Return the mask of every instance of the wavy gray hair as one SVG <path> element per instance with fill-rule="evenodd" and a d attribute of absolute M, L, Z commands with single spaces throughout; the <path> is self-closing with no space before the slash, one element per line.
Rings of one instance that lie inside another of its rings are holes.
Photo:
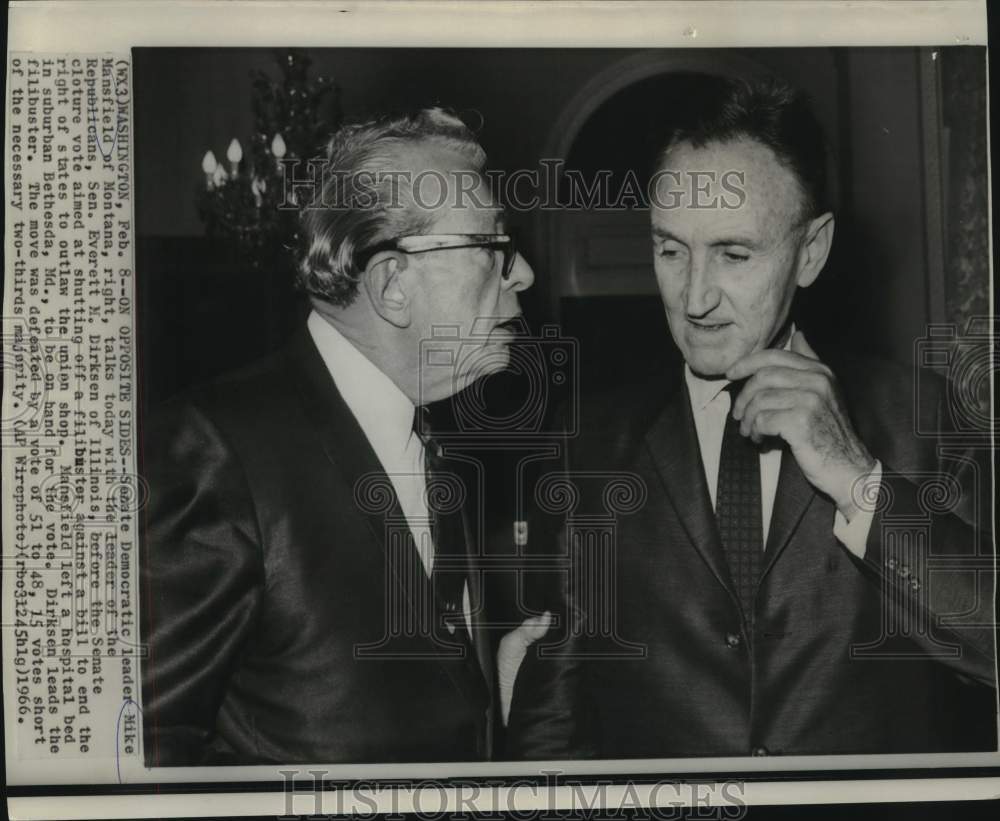
<path fill-rule="evenodd" d="M 433 143 L 453 148 L 470 158 L 474 170 L 481 173 L 485 167 L 486 155 L 470 130 L 457 116 L 442 108 L 427 108 L 405 116 L 385 117 L 340 128 L 328 142 L 320 192 L 300 210 L 300 248 L 296 281 L 298 286 L 312 296 L 339 306 L 348 306 L 356 296 L 362 271 L 356 264 L 356 253 L 376 243 L 394 237 L 427 232 L 432 216 L 412 207 L 412 192 L 403 177 L 385 172 L 406 172 L 417 174 L 427 169 L 399 168 L 402 149 L 415 143 Z"/>

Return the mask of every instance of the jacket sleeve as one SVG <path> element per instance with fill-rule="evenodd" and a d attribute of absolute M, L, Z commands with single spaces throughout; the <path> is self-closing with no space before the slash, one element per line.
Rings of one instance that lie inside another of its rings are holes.
<path fill-rule="evenodd" d="M 887 632 L 906 633 L 929 655 L 961 674 L 996 688 L 996 657 L 995 550 L 992 533 L 991 451 L 963 439 L 949 423 L 944 392 L 936 401 L 937 436 L 924 444 L 932 448 L 931 470 L 901 471 L 884 464 L 881 485 L 863 562 L 881 581 Z"/>
<path fill-rule="evenodd" d="M 144 636 L 147 654 L 143 666 L 143 708 L 146 762 L 150 766 L 196 765 L 204 762 L 210 750 L 225 750 L 225 740 L 215 738 L 216 718 L 243 646 L 259 612 L 264 580 L 260 538 L 248 484 L 238 459 L 208 416 L 192 405 L 177 405 L 153 421 L 145 433 L 144 469 L 149 487 L 141 566 Z"/>

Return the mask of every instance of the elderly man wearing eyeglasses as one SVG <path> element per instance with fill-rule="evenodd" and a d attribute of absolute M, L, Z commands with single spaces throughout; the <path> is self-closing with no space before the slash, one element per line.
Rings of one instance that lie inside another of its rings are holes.
<path fill-rule="evenodd" d="M 145 749 L 148 766 L 244 763 L 455 761 L 490 758 L 498 704 L 492 651 L 482 628 L 483 594 L 474 559 L 479 551 L 466 503 L 475 486 L 441 447 L 425 407 L 506 366 L 520 310 L 517 294 L 533 284 L 533 271 L 517 251 L 484 177 L 485 153 L 461 121 L 439 108 L 343 128 L 329 141 L 322 187 L 302 210 L 299 282 L 313 306 L 306 324 L 280 353 L 171 402 L 146 426 L 144 470 L 151 488 L 141 563 L 144 591 L 143 638 L 149 650 L 142 673 Z"/>

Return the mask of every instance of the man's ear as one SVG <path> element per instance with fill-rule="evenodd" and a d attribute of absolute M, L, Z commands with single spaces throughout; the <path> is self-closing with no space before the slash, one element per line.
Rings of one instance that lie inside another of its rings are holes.
<path fill-rule="evenodd" d="M 804 288 L 810 286 L 818 276 L 825 264 L 832 246 L 834 231 L 834 217 L 832 213 L 827 212 L 810 221 L 806 227 L 802 244 L 799 251 L 797 285 Z"/>
<path fill-rule="evenodd" d="M 370 301 L 377 314 L 395 326 L 401 328 L 409 326 L 411 320 L 410 313 L 410 298 L 403 286 L 401 275 L 408 265 L 408 259 L 406 255 L 394 252 L 387 252 L 374 257 L 369 263 L 362 280 Z"/>

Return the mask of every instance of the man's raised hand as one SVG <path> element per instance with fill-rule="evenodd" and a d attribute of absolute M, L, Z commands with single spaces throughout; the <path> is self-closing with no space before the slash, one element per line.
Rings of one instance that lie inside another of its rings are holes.
<path fill-rule="evenodd" d="M 799 330 L 792 336 L 791 351 L 769 349 L 753 353 L 734 364 L 725 375 L 732 381 L 747 380 L 733 404 L 731 412 L 740 425 L 741 433 L 759 443 L 766 437 L 774 436 L 783 439 L 809 482 L 832 499 L 842 514 L 850 520 L 857 511 L 852 492 L 857 482 L 872 471 L 876 462 L 854 430 L 847 415 L 834 374 L 820 361 Z"/>

